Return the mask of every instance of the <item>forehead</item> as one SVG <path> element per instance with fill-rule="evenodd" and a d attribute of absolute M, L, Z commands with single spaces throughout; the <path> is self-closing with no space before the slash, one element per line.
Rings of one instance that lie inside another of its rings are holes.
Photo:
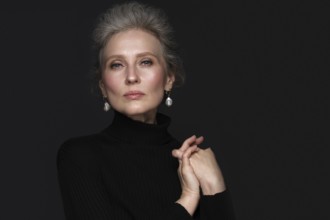
<path fill-rule="evenodd" d="M 159 57 L 162 53 L 162 47 L 158 39 L 152 34 L 142 30 L 138 29 L 131 29 L 117 33 L 110 38 L 107 43 L 104 49 L 104 55 L 108 56 L 115 55 L 129 55 L 147 52 L 149 52 L 154 54 Z"/>

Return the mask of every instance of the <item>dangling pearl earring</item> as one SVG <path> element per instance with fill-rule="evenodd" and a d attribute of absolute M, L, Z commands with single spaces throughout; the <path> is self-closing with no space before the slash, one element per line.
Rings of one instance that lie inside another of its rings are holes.
<path fill-rule="evenodd" d="M 104 101 L 104 108 L 103 108 L 105 112 L 109 111 L 111 108 L 111 107 L 106 98 L 108 97 L 103 97 Z"/>
<path fill-rule="evenodd" d="M 173 102 L 173 101 L 170 97 L 170 91 L 165 91 L 165 92 L 167 96 L 166 100 L 165 101 L 165 105 L 168 107 L 172 106 Z"/>

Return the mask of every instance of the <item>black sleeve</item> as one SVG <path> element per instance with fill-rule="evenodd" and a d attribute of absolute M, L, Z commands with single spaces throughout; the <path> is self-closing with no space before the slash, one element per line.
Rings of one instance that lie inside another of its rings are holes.
<path fill-rule="evenodd" d="M 86 142 L 68 140 L 62 144 L 58 152 L 57 159 L 58 180 L 61 192 L 66 220 L 131 220 L 136 218 L 127 212 L 112 212 L 112 210 L 120 209 L 115 201 L 113 203 L 109 197 L 103 182 L 101 172 L 94 152 L 91 147 L 87 146 Z M 185 208 L 173 201 L 173 204 L 167 213 L 159 213 L 157 220 L 191 220 L 193 219 L 185 209 Z"/>
<path fill-rule="evenodd" d="M 177 203 L 173 203 L 173 206 L 172 206 L 170 211 L 166 214 L 161 215 L 159 218 L 159 220 L 191 220 L 195 219 L 191 216 L 190 215 L 184 207 Z"/>
<path fill-rule="evenodd" d="M 58 179 L 62 196 L 65 215 L 67 220 L 109 220 L 111 215 L 110 215 L 109 210 L 111 210 L 111 205 L 105 189 L 102 183 L 101 174 L 100 176 L 98 167 L 92 152 L 85 146 L 85 143 L 80 144 L 71 140 L 64 142 L 60 148 L 57 157 Z"/>
<path fill-rule="evenodd" d="M 210 196 L 202 196 L 200 202 L 200 219 L 203 220 L 235 220 L 234 210 L 233 207 L 229 191 L 225 190 L 226 191 Z"/>

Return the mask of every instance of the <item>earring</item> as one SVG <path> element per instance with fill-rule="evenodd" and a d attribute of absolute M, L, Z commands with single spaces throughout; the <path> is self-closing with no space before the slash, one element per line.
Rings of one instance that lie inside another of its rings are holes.
<path fill-rule="evenodd" d="M 105 112 L 109 111 L 111 108 L 111 107 L 106 98 L 108 97 L 103 97 L 104 101 L 104 108 L 103 108 Z"/>
<path fill-rule="evenodd" d="M 173 101 L 170 97 L 170 91 L 165 91 L 165 93 L 167 96 L 167 97 L 165 101 L 165 105 L 168 107 L 172 106 L 173 102 Z"/>

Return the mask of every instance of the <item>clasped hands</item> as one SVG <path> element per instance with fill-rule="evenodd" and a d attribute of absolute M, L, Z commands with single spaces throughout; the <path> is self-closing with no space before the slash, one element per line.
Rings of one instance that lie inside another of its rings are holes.
<path fill-rule="evenodd" d="M 172 156 L 178 159 L 179 163 L 178 171 L 178 175 L 180 180 L 182 191 L 181 197 L 176 202 L 183 206 L 192 216 L 198 205 L 200 197 L 200 188 L 203 195 L 213 195 L 222 192 L 226 189 L 222 173 L 220 168 L 217 162 L 214 154 L 211 148 L 201 149 L 197 146 L 203 142 L 204 138 L 201 136 L 197 138 L 194 134 L 193 136 L 185 140 L 180 148 L 172 150 Z"/>

